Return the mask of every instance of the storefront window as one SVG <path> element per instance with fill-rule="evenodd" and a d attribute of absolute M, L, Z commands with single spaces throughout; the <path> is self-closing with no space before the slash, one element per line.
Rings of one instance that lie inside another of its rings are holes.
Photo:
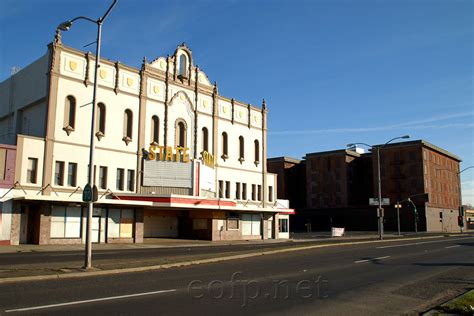
<path fill-rule="evenodd" d="M 261 235 L 261 215 L 259 214 L 242 214 L 242 221 L 241 219 L 242 227 L 242 235 L 250 236 L 257 236 Z"/>
<path fill-rule="evenodd" d="M 284 233 L 288 233 L 288 219 L 279 219 L 279 232 Z"/>
<path fill-rule="evenodd" d="M 132 238 L 133 236 L 134 210 L 130 209 L 109 209 L 108 220 L 108 225 L 107 229 L 108 233 L 108 238 Z"/>
<path fill-rule="evenodd" d="M 228 215 L 227 222 L 227 230 L 238 230 L 239 228 L 239 219 L 238 214 L 232 213 Z"/>
<path fill-rule="evenodd" d="M 50 238 L 80 238 L 81 230 L 81 208 L 79 207 L 53 206 L 51 213 L 51 229 Z"/>

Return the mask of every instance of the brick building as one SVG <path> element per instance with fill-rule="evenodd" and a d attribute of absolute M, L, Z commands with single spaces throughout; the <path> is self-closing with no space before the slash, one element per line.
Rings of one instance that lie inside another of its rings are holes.
<path fill-rule="evenodd" d="M 369 206 L 369 198 L 377 196 L 377 155 L 356 148 L 350 149 L 311 153 L 305 155 L 299 164 L 293 163 L 290 170 L 306 169 L 301 179 L 282 172 L 281 164 L 276 164 L 274 159 L 269 159 L 269 169 L 278 174 L 279 186 L 296 189 L 303 183 L 305 194 L 296 194 L 287 190 L 278 191 L 278 198 L 288 198 L 297 211 L 297 215 L 293 217 L 292 227 L 296 231 L 311 230 L 325 230 L 333 226 L 345 227 L 351 230 L 377 230 L 376 206 Z M 403 201 L 400 213 L 401 231 L 413 231 L 415 227 L 415 214 L 413 205 L 406 200 L 411 196 L 418 214 L 417 229 L 423 231 L 458 231 L 457 220 L 460 198 L 460 183 L 458 174 L 461 159 L 455 155 L 424 140 L 411 141 L 389 144 L 380 149 L 382 197 L 390 199 L 390 205 L 385 206 L 385 228 L 394 232 L 397 228 L 397 219 L 394 204 L 398 201 Z"/>
<path fill-rule="evenodd" d="M 11 202 L 12 192 L 12 188 L 14 185 L 15 169 L 16 147 L 11 145 L 0 145 L 0 245 L 10 245 L 11 216 L 11 212 L 5 211 L 11 209 L 12 201 Z"/>
<path fill-rule="evenodd" d="M 275 158 L 267 159 L 267 168 L 268 172 L 273 173 L 277 175 L 277 196 L 287 196 L 290 203 L 290 208 L 304 208 L 306 204 L 305 175 L 306 171 L 305 162 L 300 160 L 288 157 L 277 157 Z"/>

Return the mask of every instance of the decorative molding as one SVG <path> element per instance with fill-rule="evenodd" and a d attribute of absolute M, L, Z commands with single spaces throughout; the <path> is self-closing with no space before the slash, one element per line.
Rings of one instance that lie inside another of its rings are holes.
<path fill-rule="evenodd" d="M 234 113 L 235 101 L 233 97 L 231 100 L 231 113 L 232 111 L 231 115 L 232 113 L 231 120 L 232 124 L 234 124 L 234 115 L 235 115 Z"/>
<path fill-rule="evenodd" d="M 115 94 L 118 94 L 119 90 L 119 65 L 120 63 L 118 61 L 114 64 L 116 72 L 115 81 L 115 85 L 113 91 L 114 89 Z"/>
<path fill-rule="evenodd" d="M 193 156 L 195 160 L 197 158 L 198 138 L 198 130 L 197 132 L 198 124 L 198 84 L 199 68 L 196 64 L 195 71 L 195 91 L 194 89 L 195 94 L 194 115 L 195 122 L 194 123 L 194 147 Z"/>
<path fill-rule="evenodd" d="M 91 56 L 91 52 L 87 52 L 85 56 L 86 58 L 86 67 L 84 80 L 83 82 L 86 87 L 88 87 L 88 85 L 90 82 L 90 71 L 89 71 Z"/>
<path fill-rule="evenodd" d="M 169 54 L 166 59 L 165 88 L 165 100 L 164 105 L 165 105 L 164 109 L 165 111 L 164 124 L 163 122 L 164 128 L 164 144 L 165 148 L 167 146 L 168 130 L 168 109 L 169 89 L 169 75 L 170 59 Z"/>
<path fill-rule="evenodd" d="M 73 129 L 70 125 L 66 125 L 68 126 L 63 127 L 63 129 L 67 134 L 69 137 L 70 135 L 74 130 L 75 132 L 74 127 Z"/>
<path fill-rule="evenodd" d="M 126 143 L 127 147 L 129 143 L 133 141 L 132 140 L 130 137 L 126 136 L 125 136 L 121 139 Z"/>
<path fill-rule="evenodd" d="M 251 124 L 251 106 L 252 105 L 248 104 L 248 110 L 247 108 L 248 116 L 248 127 L 250 130 Z"/>
<path fill-rule="evenodd" d="M 100 141 L 105 135 L 100 131 L 99 131 L 95 133 L 96 138 L 97 136 L 98 141 Z"/>

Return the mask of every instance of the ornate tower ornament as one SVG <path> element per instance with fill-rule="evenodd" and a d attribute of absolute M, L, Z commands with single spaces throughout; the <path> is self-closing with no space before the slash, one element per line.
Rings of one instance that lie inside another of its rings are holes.
<path fill-rule="evenodd" d="M 54 43 L 56 44 L 60 44 L 58 45 L 62 44 L 61 35 L 61 31 L 58 27 L 56 30 L 56 32 L 54 38 Z"/>

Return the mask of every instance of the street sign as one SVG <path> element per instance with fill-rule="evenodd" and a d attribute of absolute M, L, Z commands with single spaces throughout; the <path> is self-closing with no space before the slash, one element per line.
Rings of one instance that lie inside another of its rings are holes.
<path fill-rule="evenodd" d="M 84 202 L 88 202 L 92 201 L 93 197 L 92 190 L 89 184 L 85 184 L 87 185 L 84 188 L 82 198 Z"/>
<path fill-rule="evenodd" d="M 369 205 L 379 205 L 378 198 L 369 198 Z M 390 201 L 389 198 L 382 198 L 382 205 L 390 205 Z"/>

